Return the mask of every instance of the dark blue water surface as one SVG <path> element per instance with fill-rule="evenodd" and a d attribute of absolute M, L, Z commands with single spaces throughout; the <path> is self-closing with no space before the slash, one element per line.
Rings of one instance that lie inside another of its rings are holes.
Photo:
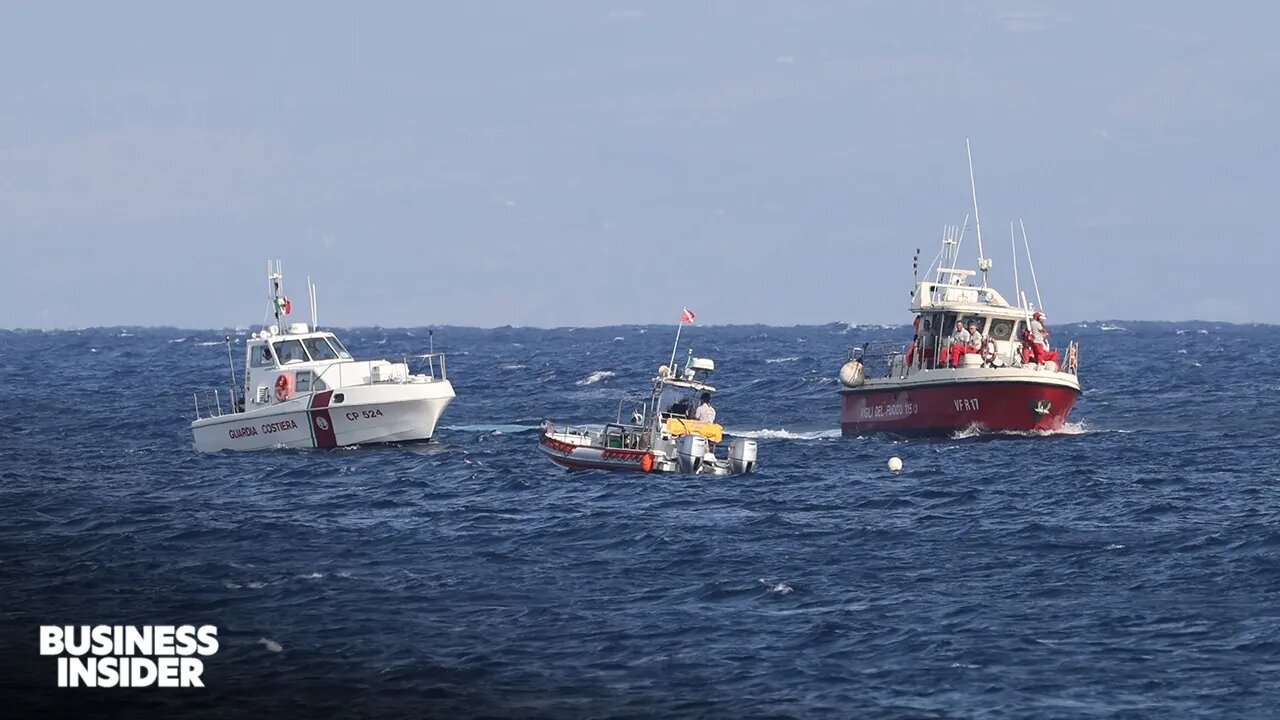
<path fill-rule="evenodd" d="M 1271 368 L 1280 353 L 1280 328 L 1262 326 L 1125 324 L 1055 327 L 1056 341 L 1080 340 L 1083 395 L 1066 432 L 1056 436 L 909 441 L 839 437 L 836 374 L 850 344 L 908 336 L 905 328 L 686 326 L 684 337 L 697 353 L 717 360 L 718 415 L 730 431 L 760 439 L 760 472 L 731 479 L 564 473 L 535 452 L 539 420 L 602 421 L 613 416 L 622 392 L 642 389 L 669 354 L 674 328 L 436 330 L 458 396 L 429 446 L 199 455 L 191 447 L 192 389 L 228 382 L 222 331 L 119 328 L 64 332 L 0 332 L 0 632 L 2 714 L 185 712 L 225 716 L 634 717 L 1276 717 L 1280 704 L 1280 380 Z M 205 690 L 56 690 L 55 660 L 38 656 L 37 627 L 44 624 L 187 624 L 217 624 L 222 649 L 206 661 Z M 427 331 L 374 328 L 340 332 L 357 357 L 393 356 L 425 350 Z M 900 475 L 884 468 L 893 454 L 906 462 Z"/>

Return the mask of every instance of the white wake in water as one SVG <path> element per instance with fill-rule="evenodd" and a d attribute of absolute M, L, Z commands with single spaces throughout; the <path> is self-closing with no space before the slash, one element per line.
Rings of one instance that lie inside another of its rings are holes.
<path fill-rule="evenodd" d="M 516 433 L 539 429 L 538 425 L 502 424 L 468 424 L 466 425 L 458 425 L 442 426 L 444 430 L 467 432 L 484 432 L 497 434 Z"/>
<path fill-rule="evenodd" d="M 1083 421 L 1077 422 L 1067 422 L 1060 428 L 1056 430 L 1018 431 L 993 431 L 982 429 L 973 425 L 957 431 L 951 435 L 951 439 L 957 440 L 978 437 L 1033 437 L 1085 435 L 1091 433 Z"/>
<path fill-rule="evenodd" d="M 842 435 L 839 428 L 812 431 L 796 432 L 789 431 L 784 428 L 778 429 L 738 430 L 725 429 L 726 433 L 733 436 L 755 439 L 780 439 L 803 440 L 816 440 L 838 438 Z"/>

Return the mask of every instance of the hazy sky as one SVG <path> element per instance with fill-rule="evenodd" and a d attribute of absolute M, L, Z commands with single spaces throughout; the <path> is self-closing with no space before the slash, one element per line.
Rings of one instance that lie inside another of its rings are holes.
<path fill-rule="evenodd" d="M 1280 44 L 1274 40 L 1280 5 L 1185 2 L 509 2 L 319 3 L 10 3 L 0 32 L 0 327 L 52 327 L 130 324 L 202 327 L 257 324 L 263 316 L 266 259 L 281 258 L 295 300 L 309 274 L 320 287 L 321 320 L 340 325 L 583 325 L 675 321 L 686 304 L 706 323 L 906 322 L 914 248 L 932 259 L 944 223 L 958 224 L 971 209 L 964 140 L 973 141 L 984 239 L 997 286 L 1011 289 L 1008 222 L 1025 218 L 1047 311 L 1053 319 L 1200 319 L 1274 322 L 1278 285 L 1252 274 L 1277 265 L 1275 200 L 1280 197 Z"/>

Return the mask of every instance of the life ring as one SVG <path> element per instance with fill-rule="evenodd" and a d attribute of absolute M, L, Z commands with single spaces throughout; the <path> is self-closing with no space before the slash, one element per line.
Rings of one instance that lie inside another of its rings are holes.
<path fill-rule="evenodd" d="M 652 471 L 654 463 L 654 457 L 652 453 L 647 452 L 641 456 L 640 463 L 640 467 L 643 472 L 648 473 Z"/>
<path fill-rule="evenodd" d="M 275 386 L 275 396 L 278 402 L 284 402 L 291 398 L 294 392 L 294 377 L 290 374 L 281 374 L 277 379 Z"/>
<path fill-rule="evenodd" d="M 996 341 L 991 338 L 987 338 L 984 342 L 980 350 L 980 354 L 984 364 L 989 366 L 994 364 L 997 353 L 997 348 Z"/>

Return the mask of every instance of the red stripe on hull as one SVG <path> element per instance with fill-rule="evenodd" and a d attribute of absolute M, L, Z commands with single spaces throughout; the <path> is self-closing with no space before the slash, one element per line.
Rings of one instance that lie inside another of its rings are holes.
<path fill-rule="evenodd" d="M 1069 387 L 1029 382 L 962 382 L 909 388 L 904 387 L 879 389 L 865 387 L 842 392 L 841 430 L 843 435 L 858 435 L 871 432 L 888 432 L 907 435 L 943 435 L 974 426 L 993 431 L 1055 431 L 1063 426 L 1078 396 L 1078 391 Z"/>
<path fill-rule="evenodd" d="M 606 462 L 583 461 L 576 459 L 572 459 L 566 456 L 556 455 L 548 453 L 549 459 L 554 463 L 568 470 L 590 470 L 594 469 L 618 471 L 645 472 L 640 466 L 634 463 L 615 464 Z"/>
<path fill-rule="evenodd" d="M 328 408 L 334 391 L 330 390 L 314 394 L 311 400 L 309 413 L 314 444 L 318 448 L 332 448 L 337 446 L 336 434 L 332 417 Z"/>

